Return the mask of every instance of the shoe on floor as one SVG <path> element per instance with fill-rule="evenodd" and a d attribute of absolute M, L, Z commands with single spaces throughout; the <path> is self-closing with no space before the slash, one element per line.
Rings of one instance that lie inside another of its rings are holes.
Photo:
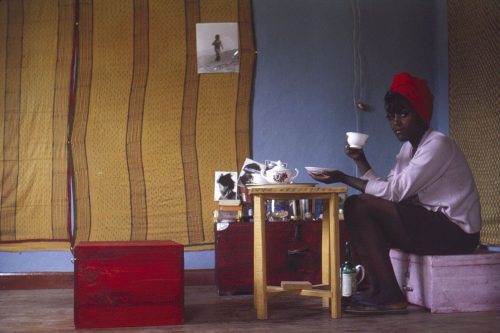
<path fill-rule="evenodd" d="M 402 302 L 390 304 L 377 304 L 373 302 L 366 300 L 357 300 L 346 307 L 344 311 L 346 313 L 356 315 L 374 315 L 397 314 L 408 314 L 407 306 L 407 302 Z"/>

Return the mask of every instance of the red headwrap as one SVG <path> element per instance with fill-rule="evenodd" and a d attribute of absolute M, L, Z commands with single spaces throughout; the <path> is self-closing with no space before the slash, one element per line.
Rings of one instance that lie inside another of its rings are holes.
<path fill-rule="evenodd" d="M 392 92 L 397 93 L 405 97 L 412 105 L 421 118 L 428 124 L 430 123 L 433 107 L 433 96 L 427 85 L 427 81 L 410 75 L 411 74 L 403 72 L 395 75 L 389 90 Z"/>

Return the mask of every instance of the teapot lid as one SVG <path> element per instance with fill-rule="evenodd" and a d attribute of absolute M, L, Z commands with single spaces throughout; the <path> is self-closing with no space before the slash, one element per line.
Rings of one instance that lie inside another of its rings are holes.
<path fill-rule="evenodd" d="M 288 170 L 286 169 L 286 165 L 284 162 L 283 164 L 281 160 L 279 160 L 275 162 L 275 165 L 270 169 L 275 171 Z"/>

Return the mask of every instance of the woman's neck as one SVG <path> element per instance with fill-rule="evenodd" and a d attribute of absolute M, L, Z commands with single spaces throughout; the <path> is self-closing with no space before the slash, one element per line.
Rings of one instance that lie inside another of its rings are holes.
<path fill-rule="evenodd" d="M 423 137 L 429 128 L 429 126 L 424 126 L 426 127 L 422 127 L 420 131 L 418 131 L 417 135 L 413 136 L 415 137 L 409 140 L 412 146 L 412 155 L 413 157 Z"/>

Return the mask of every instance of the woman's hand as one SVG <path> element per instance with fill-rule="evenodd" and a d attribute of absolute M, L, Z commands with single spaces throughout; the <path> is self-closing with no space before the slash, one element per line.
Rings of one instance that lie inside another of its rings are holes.
<path fill-rule="evenodd" d="M 347 156 L 348 156 L 355 161 L 359 161 L 366 160 L 366 158 L 364 152 L 362 148 L 352 148 L 348 145 L 345 145 L 345 152 Z"/>
<path fill-rule="evenodd" d="M 356 148 L 352 148 L 348 145 L 345 146 L 345 151 L 346 155 L 353 159 L 361 175 L 365 174 L 367 171 L 371 169 L 371 167 L 368 162 L 364 153 L 363 149 Z"/>
<path fill-rule="evenodd" d="M 340 182 L 344 182 L 345 178 L 345 174 L 341 171 L 337 170 L 325 170 L 318 172 L 308 171 L 308 174 L 314 179 L 320 182 L 328 184 L 333 183 Z"/>
<path fill-rule="evenodd" d="M 314 179 L 320 182 L 328 184 L 333 183 L 340 182 L 352 187 L 364 193 L 366 186 L 367 180 L 365 180 L 355 177 L 347 175 L 341 171 L 337 170 L 327 170 L 319 172 L 309 171 L 308 170 L 308 174 Z"/>
<path fill-rule="evenodd" d="M 320 182 L 328 184 L 333 183 L 340 182 L 352 187 L 360 191 L 364 192 L 366 185 L 367 181 L 359 178 L 347 175 L 341 171 L 331 169 L 333 170 L 309 171 L 306 172 L 314 179 Z"/>

